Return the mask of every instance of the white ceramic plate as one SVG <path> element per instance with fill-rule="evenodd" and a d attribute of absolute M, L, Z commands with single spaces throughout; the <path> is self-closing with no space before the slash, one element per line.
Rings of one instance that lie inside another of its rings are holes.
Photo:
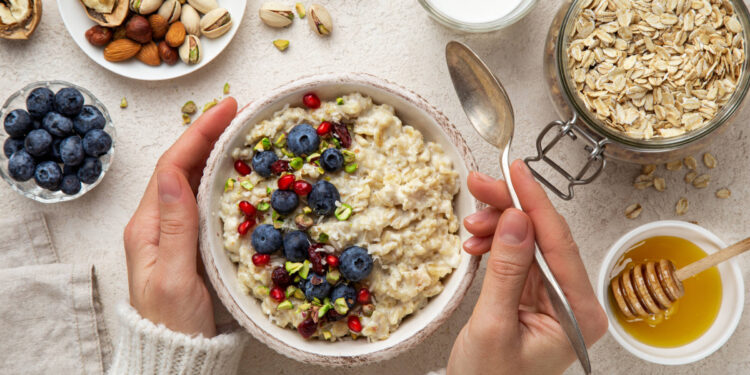
<path fill-rule="evenodd" d="M 97 47 L 90 44 L 85 37 L 85 32 L 97 23 L 88 18 L 83 6 L 79 0 L 58 0 L 58 8 L 64 23 L 68 31 L 83 52 L 99 65 L 119 75 L 129 78 L 148 81 L 166 80 L 183 76 L 198 70 L 209 63 L 223 51 L 233 38 L 242 21 L 246 5 L 246 0 L 218 0 L 219 5 L 230 12 L 233 22 L 233 26 L 227 33 L 216 39 L 210 39 L 204 36 L 199 39 L 204 50 L 204 56 L 198 64 L 192 65 L 185 64 L 181 61 L 171 66 L 163 63 L 157 67 L 151 67 L 135 59 L 116 63 L 105 60 L 103 56 L 103 47 Z"/>
<path fill-rule="evenodd" d="M 460 218 L 477 211 L 477 203 L 468 191 L 465 182 L 470 170 L 476 170 L 476 163 L 468 147 L 455 127 L 436 109 L 416 94 L 401 87 L 369 75 L 344 73 L 318 75 L 297 80 L 274 91 L 266 97 L 244 107 L 217 142 L 206 164 L 198 195 L 200 218 L 200 249 L 207 273 L 221 300 L 238 322 L 260 341 L 282 354 L 296 360 L 326 366 L 350 366 L 369 363 L 390 358 L 417 345 L 438 328 L 451 314 L 459 304 L 471 284 L 480 260 L 461 251 L 461 264 L 444 282 L 446 287 L 440 294 L 432 298 L 424 308 L 405 318 L 388 339 L 370 343 L 363 339 L 332 342 L 305 339 L 294 330 L 275 326 L 261 310 L 259 301 L 241 290 L 236 273 L 236 266 L 231 262 L 222 245 L 222 227 L 218 214 L 225 181 L 232 172 L 233 164 L 230 151 L 244 144 L 245 136 L 253 125 L 271 116 L 286 105 L 301 106 L 304 93 L 316 92 L 322 100 L 331 100 L 343 94 L 357 92 L 372 97 L 374 102 L 388 104 L 396 108 L 396 113 L 404 122 L 419 130 L 427 140 L 441 144 L 460 176 L 461 188 L 454 200 L 455 213 Z M 459 233 L 463 241 L 470 236 L 462 226 Z"/>
<path fill-rule="evenodd" d="M 610 249 L 601 267 L 598 280 L 597 291 L 600 302 L 604 307 L 609 319 L 609 331 L 616 341 L 632 354 L 646 361 L 667 365 L 681 365 L 698 361 L 712 354 L 724 345 L 735 331 L 741 318 L 744 304 L 744 284 L 742 274 L 735 259 L 717 265 L 722 283 L 722 298 L 718 315 L 708 331 L 691 343 L 676 348 L 666 348 L 654 347 L 643 343 L 630 336 L 619 323 L 609 302 L 608 295 L 611 273 L 616 262 L 624 252 L 640 241 L 655 236 L 673 236 L 689 240 L 709 254 L 713 253 L 727 246 L 727 244 L 705 228 L 682 221 L 658 221 L 643 225 L 624 235 Z"/>

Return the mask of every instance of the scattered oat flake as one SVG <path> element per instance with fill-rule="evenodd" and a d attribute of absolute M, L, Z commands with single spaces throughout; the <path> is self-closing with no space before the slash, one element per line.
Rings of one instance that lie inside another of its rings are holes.
<path fill-rule="evenodd" d="M 692 184 L 698 175 L 696 171 L 691 171 L 685 175 L 684 181 L 689 184 Z"/>
<path fill-rule="evenodd" d="M 625 211 L 625 215 L 627 218 L 632 220 L 637 218 L 641 213 L 642 211 L 642 207 L 640 204 L 636 203 L 631 205 L 627 207 Z"/>
<path fill-rule="evenodd" d="M 716 197 L 722 199 L 726 199 L 730 197 L 731 195 L 731 191 L 727 188 L 723 188 L 716 191 Z"/>
<path fill-rule="evenodd" d="M 703 161 L 707 168 L 712 169 L 716 167 L 717 163 L 717 161 L 714 156 L 710 153 L 705 153 L 703 156 Z"/>
<path fill-rule="evenodd" d="M 683 197 L 682 196 L 677 203 L 676 208 L 676 214 L 679 215 L 684 215 L 688 210 L 689 204 L 687 198 Z"/>
<path fill-rule="evenodd" d="M 684 163 L 687 168 L 691 170 L 696 170 L 697 168 L 697 162 L 695 158 L 691 156 L 689 156 L 684 159 Z"/>
<path fill-rule="evenodd" d="M 662 192 L 666 189 L 666 182 L 664 178 L 658 177 L 656 178 L 655 178 L 653 183 L 654 185 L 654 187 L 657 191 Z"/>
<path fill-rule="evenodd" d="M 644 175 L 639 175 L 635 180 L 633 185 L 636 189 L 641 190 L 643 190 L 654 185 L 654 176 L 652 175 L 648 175 L 642 174 Z"/>
<path fill-rule="evenodd" d="M 692 183 L 694 187 L 699 188 L 704 188 L 708 186 L 710 182 L 710 175 L 706 174 L 704 174 L 695 178 Z"/>
<path fill-rule="evenodd" d="M 656 170 L 656 165 L 650 164 L 648 165 L 643 165 L 642 168 L 642 174 L 645 175 L 649 175 L 653 174 Z"/>
<path fill-rule="evenodd" d="M 666 164 L 666 169 L 670 171 L 676 171 L 681 169 L 682 167 L 682 161 L 680 160 L 675 160 L 677 161 L 673 161 Z"/>

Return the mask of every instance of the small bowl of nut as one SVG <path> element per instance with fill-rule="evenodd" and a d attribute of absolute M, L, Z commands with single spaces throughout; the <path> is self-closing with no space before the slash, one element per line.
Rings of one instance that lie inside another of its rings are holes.
<path fill-rule="evenodd" d="M 97 0 L 81 0 L 75 5 L 59 2 L 58 7 L 67 29 L 77 44 L 90 58 L 103 67 L 119 75 L 140 80 L 164 80 L 183 76 L 199 69 L 209 63 L 224 50 L 234 36 L 241 22 L 247 1 L 207 0 L 191 0 L 187 2 L 176 0 L 117 0 L 108 2 Z"/>

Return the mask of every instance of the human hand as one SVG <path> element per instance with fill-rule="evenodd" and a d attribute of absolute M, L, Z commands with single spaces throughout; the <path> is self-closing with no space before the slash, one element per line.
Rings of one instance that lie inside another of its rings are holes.
<path fill-rule="evenodd" d="M 607 318 L 595 295 L 571 233 L 563 217 L 559 215 L 524 163 L 516 160 L 511 169 L 511 177 L 524 211 L 511 208 L 512 204 L 505 182 L 477 173 L 472 173 L 468 180 L 469 189 L 476 198 L 490 206 L 464 219 L 465 228 L 475 236 L 464 242 L 464 250 L 471 254 L 480 255 L 489 252 L 486 272 L 479 298 L 470 319 L 459 334 L 454 344 L 447 371 L 450 375 L 496 374 L 560 374 L 577 359 L 562 327 L 557 320 L 538 267 L 533 267 L 535 238 L 551 269 L 567 297 L 579 323 L 586 344 L 590 346 L 607 331 Z"/>
<path fill-rule="evenodd" d="M 216 335 L 216 330 L 211 299 L 203 278 L 198 271 L 198 211 L 195 196 L 206 160 L 215 142 L 234 117 L 237 110 L 237 102 L 232 98 L 227 98 L 201 116 L 159 159 L 139 206 L 124 231 L 124 239 L 128 272 L 130 304 L 145 318 L 157 324 L 161 323 L 171 330 L 191 335 L 201 334 L 209 338 Z"/>

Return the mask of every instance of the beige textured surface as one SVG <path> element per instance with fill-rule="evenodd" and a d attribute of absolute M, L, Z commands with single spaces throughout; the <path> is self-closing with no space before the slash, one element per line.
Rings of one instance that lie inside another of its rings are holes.
<path fill-rule="evenodd" d="M 121 236 L 123 227 L 132 214 L 159 155 L 177 138 L 184 128 L 180 125 L 179 108 L 189 98 L 200 104 L 220 95 L 224 82 L 229 82 L 241 105 L 263 96 L 266 91 L 303 74 L 338 71 L 364 71 L 389 79 L 417 92 L 445 113 L 463 133 L 483 171 L 498 176 L 497 152 L 483 143 L 471 130 L 454 95 L 443 57 L 444 44 L 451 39 L 463 40 L 478 51 L 503 81 L 516 108 L 517 127 L 514 155 L 530 155 L 535 135 L 548 121 L 555 119 L 542 78 L 542 51 L 548 25 L 559 1 L 542 1 L 528 17 L 506 30 L 484 35 L 461 35 L 434 23 L 414 0 L 357 1 L 320 1 L 328 6 L 336 23 L 331 39 L 321 39 L 311 34 L 306 23 L 296 22 L 289 30 L 273 31 L 260 24 L 256 11 L 261 1 L 249 1 L 246 18 L 235 39 L 221 57 L 191 76 L 162 83 L 144 83 L 118 77 L 99 67 L 81 53 L 65 32 L 54 1 L 44 1 L 44 19 L 30 42 L 0 41 L 0 96 L 5 97 L 30 82 L 43 79 L 65 79 L 89 88 L 108 106 L 118 128 L 117 155 L 110 172 L 98 188 L 77 201 L 51 206 L 41 205 L 17 195 L 5 184 L 0 184 L 0 218 L 31 210 L 46 212 L 52 236 L 62 262 L 95 264 L 108 325 L 114 324 L 115 302 L 127 297 L 126 271 Z M 595 278 L 606 249 L 622 234 L 640 224 L 659 219 L 674 219 L 674 204 L 681 195 L 691 199 L 690 212 L 680 219 L 696 220 L 729 243 L 750 235 L 750 167 L 747 108 L 736 125 L 718 138 L 711 149 L 719 161 L 719 168 L 712 170 L 711 188 L 698 190 L 681 183 L 684 171 L 667 174 L 667 190 L 661 194 L 653 190 L 637 191 L 629 187 L 639 168 L 613 162 L 595 183 L 579 189 L 572 202 L 554 201 L 568 219 L 579 245 L 591 278 Z M 746 373 L 750 365 L 747 349 L 750 345 L 750 319 L 747 311 L 736 333 L 722 349 L 709 358 L 691 366 L 673 367 L 650 365 L 628 354 L 607 336 L 591 350 L 593 366 L 599 374 L 663 374 Z M 469 315 L 481 284 L 476 281 L 468 296 L 450 320 L 419 347 L 392 360 L 352 371 L 358 374 L 421 374 L 445 365 L 454 338 Z M 276 354 L 258 342 L 250 341 L 241 367 L 244 374 L 341 374 L 350 372 L 304 366 Z M 644 205 L 644 213 L 635 221 L 624 219 L 624 207 L 636 201 Z M 270 42 L 278 37 L 292 41 L 287 53 L 279 53 Z M 718 201 L 713 192 L 725 184 L 733 190 L 732 198 Z M 750 257 L 740 259 L 745 279 L 750 278 Z M 121 97 L 126 96 L 131 107 L 121 111 L 118 105 Z M 73 0 L 61 0 L 76 6 Z"/>

